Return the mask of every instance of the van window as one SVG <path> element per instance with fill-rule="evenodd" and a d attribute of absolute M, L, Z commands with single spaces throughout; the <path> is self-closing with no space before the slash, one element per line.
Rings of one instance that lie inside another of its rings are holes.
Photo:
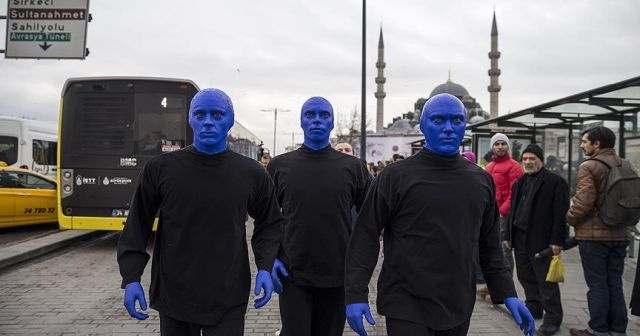
<path fill-rule="evenodd" d="M 0 161 L 4 161 L 7 165 L 11 165 L 17 163 L 18 153 L 18 138 L 9 136 L 0 136 Z"/>
<path fill-rule="evenodd" d="M 56 161 L 57 155 L 56 151 L 57 149 L 57 143 L 44 140 L 39 140 L 33 139 L 33 161 L 40 165 L 56 165 Z"/>

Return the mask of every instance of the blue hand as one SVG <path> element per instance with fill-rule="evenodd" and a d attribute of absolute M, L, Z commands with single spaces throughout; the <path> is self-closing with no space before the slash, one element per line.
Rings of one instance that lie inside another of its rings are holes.
<path fill-rule="evenodd" d="M 124 305 L 126 309 L 130 316 L 139 320 L 143 320 L 147 319 L 149 315 L 136 310 L 136 301 L 138 301 L 140 307 L 143 311 L 147 311 L 147 305 L 143 288 L 139 282 L 133 282 L 125 285 L 124 301 Z"/>
<path fill-rule="evenodd" d="M 261 290 L 264 290 L 264 294 L 262 297 L 255 299 L 254 304 L 254 308 L 259 308 L 263 306 L 269 302 L 271 298 L 273 290 L 273 283 L 270 275 L 268 271 L 263 270 L 259 270 L 256 276 L 255 286 L 254 293 L 257 297 L 260 294 Z"/>
<path fill-rule="evenodd" d="M 370 325 L 375 325 L 375 321 L 372 316 L 370 310 L 368 303 L 353 303 L 351 304 L 347 304 L 346 309 L 346 316 L 348 323 L 352 330 L 360 336 L 367 336 L 362 319 L 363 315 L 365 317 Z"/>
<path fill-rule="evenodd" d="M 271 275 L 272 281 L 273 279 L 274 290 L 276 293 L 281 294 L 283 290 L 283 286 L 278 274 L 278 273 L 282 274 L 283 277 L 288 277 L 289 274 L 285 266 L 280 260 L 276 258 L 272 269 Z"/>
<path fill-rule="evenodd" d="M 516 297 L 508 297 L 510 298 L 505 298 L 504 303 L 505 305 L 512 315 L 515 321 L 520 327 L 524 334 L 528 336 L 533 336 L 535 331 L 535 324 L 533 316 L 523 302 Z"/>

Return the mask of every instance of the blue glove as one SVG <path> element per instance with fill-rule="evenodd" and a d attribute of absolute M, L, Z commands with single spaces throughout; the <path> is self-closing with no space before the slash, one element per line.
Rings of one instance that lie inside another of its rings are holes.
<path fill-rule="evenodd" d="M 280 260 L 276 258 L 271 272 L 271 277 L 273 281 L 274 291 L 280 295 L 283 291 L 283 286 L 281 281 L 277 273 L 281 273 L 283 277 L 288 277 L 289 274 L 285 266 Z"/>
<path fill-rule="evenodd" d="M 523 302 L 516 297 L 510 297 L 504 299 L 504 303 L 507 308 L 512 315 L 515 321 L 520 327 L 524 334 L 528 336 L 534 336 L 535 328 L 535 324 L 533 316 Z"/>
<path fill-rule="evenodd" d="M 375 321 L 372 316 L 370 310 L 368 303 L 354 303 L 346 305 L 346 316 L 348 323 L 352 330 L 360 336 L 367 336 L 363 323 L 362 317 L 364 316 L 367 320 L 370 325 L 375 325 Z"/>
<path fill-rule="evenodd" d="M 256 298 L 254 302 L 254 307 L 259 308 L 263 306 L 269 302 L 271 298 L 273 290 L 273 283 L 270 275 L 268 271 L 263 270 L 259 270 L 256 276 L 255 286 L 254 293 L 257 297 L 261 292 L 261 290 L 264 290 L 264 294 L 261 298 Z"/>
<path fill-rule="evenodd" d="M 124 301 L 124 305 L 126 309 L 130 316 L 139 320 L 143 320 L 147 319 L 149 315 L 136 310 L 136 301 L 138 301 L 140 307 L 143 311 L 147 311 L 147 305 L 144 292 L 140 282 L 131 282 L 125 286 Z"/>

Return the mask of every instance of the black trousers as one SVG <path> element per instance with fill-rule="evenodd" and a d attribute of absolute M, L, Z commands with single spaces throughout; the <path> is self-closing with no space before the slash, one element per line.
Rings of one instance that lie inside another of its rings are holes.
<path fill-rule="evenodd" d="M 343 334 L 346 319 L 345 306 L 344 287 L 330 288 L 321 288 L 305 286 L 297 286 L 289 281 L 284 283 L 284 288 L 283 292 L 280 296 L 279 303 L 282 325 L 281 336 L 339 336 Z"/>
<path fill-rule="evenodd" d="M 160 314 L 160 332 L 162 336 L 240 336 L 244 335 L 244 316 L 232 318 L 233 319 L 223 318 L 217 325 L 211 326 L 201 325 L 194 323 L 176 320 L 164 314 Z"/>
<path fill-rule="evenodd" d="M 543 324 L 554 325 L 559 326 L 563 319 L 563 311 L 561 303 L 559 284 L 545 281 L 550 265 L 551 257 L 536 258 L 528 254 L 524 251 L 523 232 L 519 230 L 514 230 L 514 240 L 519 239 L 520 243 L 515 246 L 515 257 L 517 277 L 525 292 L 525 301 L 526 305 L 534 316 L 538 316 L 542 315 L 544 310 Z"/>
<path fill-rule="evenodd" d="M 387 332 L 389 336 L 405 336 L 409 335 L 422 336 L 466 336 L 470 325 L 470 320 L 454 328 L 445 330 L 435 330 L 423 325 L 409 321 L 387 317 L 386 322 Z"/>

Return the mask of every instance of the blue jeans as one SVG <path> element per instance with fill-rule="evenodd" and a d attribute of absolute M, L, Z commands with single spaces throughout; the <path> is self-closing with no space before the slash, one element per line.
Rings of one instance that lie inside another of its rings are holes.
<path fill-rule="evenodd" d="M 626 249 L 629 243 L 628 241 L 591 241 L 579 240 L 579 249 L 586 283 L 588 287 L 587 298 L 590 317 L 589 328 L 596 332 L 605 333 L 610 332 L 625 333 L 628 321 L 627 311 L 622 284 L 622 276 L 624 269 L 624 259 L 626 255 Z"/>

